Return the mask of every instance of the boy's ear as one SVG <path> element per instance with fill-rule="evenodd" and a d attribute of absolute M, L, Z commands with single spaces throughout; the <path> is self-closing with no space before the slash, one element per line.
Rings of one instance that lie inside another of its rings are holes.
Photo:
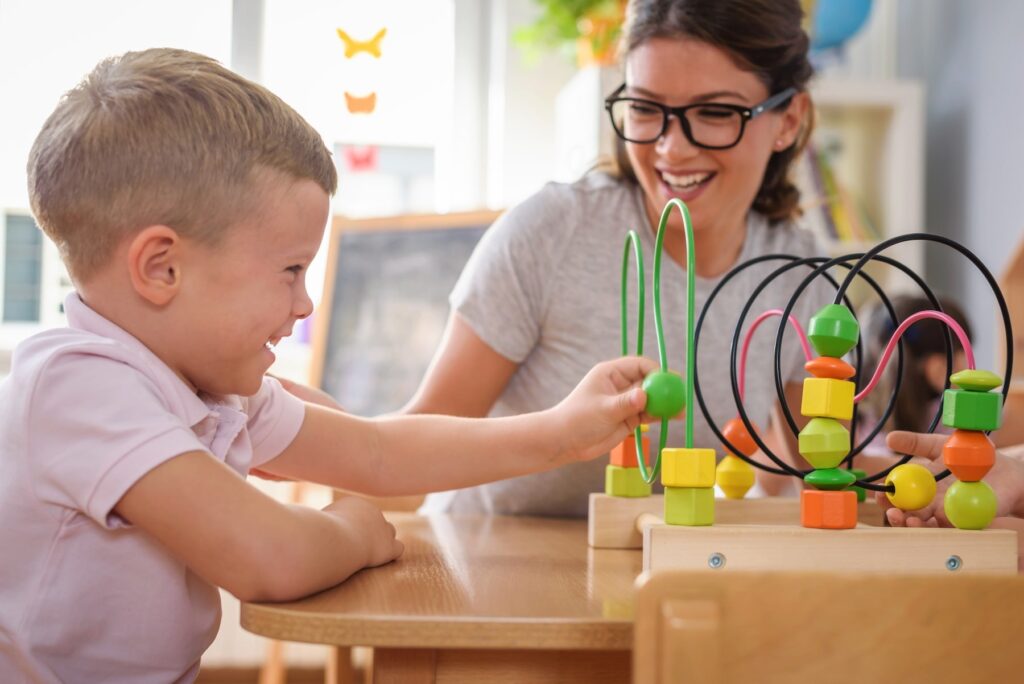
<path fill-rule="evenodd" d="M 176 296 L 181 286 L 181 269 L 182 239 L 172 228 L 162 225 L 147 226 L 131 239 L 128 248 L 128 264 L 130 277 L 134 290 L 146 300 L 157 306 L 165 306 Z"/>

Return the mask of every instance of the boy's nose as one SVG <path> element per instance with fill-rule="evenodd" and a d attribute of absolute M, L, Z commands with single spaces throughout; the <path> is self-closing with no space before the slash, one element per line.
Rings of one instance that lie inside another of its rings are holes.
<path fill-rule="evenodd" d="M 306 290 L 302 288 L 300 293 L 294 301 L 293 310 L 293 314 L 296 319 L 304 319 L 311 315 L 313 308 L 313 303 Z"/>

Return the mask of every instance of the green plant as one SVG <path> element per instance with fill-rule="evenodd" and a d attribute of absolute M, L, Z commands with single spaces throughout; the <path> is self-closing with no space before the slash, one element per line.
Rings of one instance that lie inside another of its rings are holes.
<path fill-rule="evenodd" d="M 613 48 L 621 26 L 624 2 L 620 0 L 533 0 L 541 9 L 541 14 L 534 22 L 516 29 L 512 38 L 530 59 L 535 59 L 542 51 L 554 49 L 574 58 L 577 54 L 579 40 L 585 39 L 593 53 L 602 54 Z"/>

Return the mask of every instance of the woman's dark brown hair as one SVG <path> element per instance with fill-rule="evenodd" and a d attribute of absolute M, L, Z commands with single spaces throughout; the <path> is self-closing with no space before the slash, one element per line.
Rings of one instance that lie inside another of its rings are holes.
<path fill-rule="evenodd" d="M 729 54 L 738 66 L 757 75 L 772 95 L 790 86 L 805 91 L 813 70 L 808 58 L 809 40 L 801 25 L 803 14 L 799 0 L 632 0 L 628 5 L 626 22 L 623 32 L 622 54 L 626 56 L 643 43 L 654 38 L 692 38 L 719 48 Z M 790 167 L 805 147 L 813 126 L 813 106 L 795 143 L 788 148 L 772 154 L 752 207 L 773 222 L 788 220 L 799 215 L 799 191 L 789 178 Z M 616 137 L 616 162 L 623 177 L 636 183 L 636 177 L 627 157 L 624 143 Z"/>

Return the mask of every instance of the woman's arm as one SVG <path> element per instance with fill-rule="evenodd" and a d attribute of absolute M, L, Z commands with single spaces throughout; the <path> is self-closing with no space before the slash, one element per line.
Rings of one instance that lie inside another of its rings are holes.
<path fill-rule="evenodd" d="M 458 313 L 453 312 L 449 319 L 442 341 L 416 393 L 400 412 L 408 414 L 442 414 L 469 417 L 486 416 L 518 367 L 517 363 L 502 356 L 481 339 Z"/>
<path fill-rule="evenodd" d="M 780 406 L 777 402 L 772 411 L 771 422 L 765 438 L 766 443 L 780 459 L 799 470 L 809 467 L 799 453 L 797 436 L 791 433 Z M 758 469 L 756 473 L 757 481 L 766 494 L 774 496 L 787 494 L 799 489 L 801 485 L 795 477 L 776 475 Z M 809 420 L 800 414 L 802 383 L 786 383 L 785 394 L 788 406 L 800 428 Z M 753 458 L 772 467 L 778 467 L 761 452 L 757 452 Z"/>

